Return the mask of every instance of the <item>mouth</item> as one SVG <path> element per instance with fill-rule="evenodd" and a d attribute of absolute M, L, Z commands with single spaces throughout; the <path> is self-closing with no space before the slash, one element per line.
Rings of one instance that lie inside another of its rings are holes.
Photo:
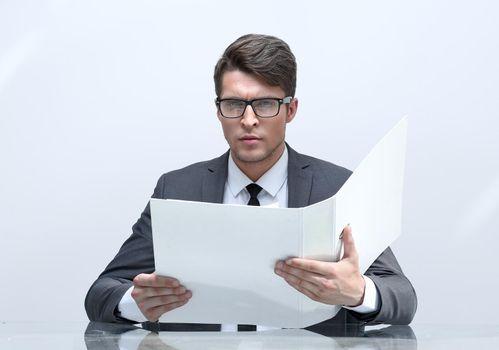
<path fill-rule="evenodd" d="M 244 135 L 239 138 L 239 139 L 241 142 L 247 145 L 253 145 L 257 143 L 261 140 L 261 138 L 255 135 Z"/>

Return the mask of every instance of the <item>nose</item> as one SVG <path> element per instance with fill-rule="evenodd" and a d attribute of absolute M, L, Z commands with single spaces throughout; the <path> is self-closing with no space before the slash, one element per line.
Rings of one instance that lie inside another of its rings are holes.
<path fill-rule="evenodd" d="M 241 122 L 244 126 L 248 127 L 255 126 L 258 124 L 259 120 L 257 116 L 255 114 L 253 109 L 251 105 L 247 105 L 242 117 L 241 118 Z"/>

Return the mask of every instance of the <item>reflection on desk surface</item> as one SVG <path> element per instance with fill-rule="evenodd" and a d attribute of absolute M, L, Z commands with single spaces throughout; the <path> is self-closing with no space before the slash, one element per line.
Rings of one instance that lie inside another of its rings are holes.
<path fill-rule="evenodd" d="M 390 326 L 378 329 L 368 330 L 358 326 L 348 326 L 325 330 L 320 334 L 301 329 L 288 329 L 254 332 L 151 332 L 134 326 L 97 323 L 90 323 L 85 333 L 85 342 L 88 349 L 152 349 L 175 350 L 186 350 L 217 349 L 221 350 L 238 349 L 315 349 L 343 349 L 347 348 L 362 349 L 417 349 L 416 338 L 410 326 Z"/>
<path fill-rule="evenodd" d="M 330 349 L 391 349 L 395 350 L 416 349 L 420 350 L 477 349 L 484 350 L 499 349 L 499 325 L 435 325 L 419 324 L 408 326 L 383 326 L 371 327 L 345 326 L 324 330 L 319 334 L 304 330 L 293 330 L 289 329 L 255 332 L 226 333 L 222 332 L 153 332 L 132 325 L 78 322 L 0 322 L 0 350 L 32 349 L 43 350 L 54 350 L 119 349 L 123 350 L 152 349 L 184 350 L 189 349 L 215 349 L 219 350 L 230 349 L 246 350 L 251 349 Z"/>

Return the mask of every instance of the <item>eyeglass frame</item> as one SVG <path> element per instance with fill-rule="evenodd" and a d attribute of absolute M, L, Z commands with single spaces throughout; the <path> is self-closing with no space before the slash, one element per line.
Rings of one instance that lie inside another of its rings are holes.
<path fill-rule="evenodd" d="M 229 119 L 234 119 L 241 118 L 244 114 L 248 105 L 250 105 L 255 115 L 260 118 L 271 118 L 275 117 L 279 114 L 281 105 L 284 104 L 290 104 L 293 98 L 292 96 L 287 96 L 282 98 L 272 97 L 266 97 L 249 100 L 240 99 L 236 98 L 227 98 L 221 99 L 218 97 L 215 98 L 215 103 L 219 112 L 222 117 Z M 223 114 L 221 110 L 220 103 L 226 100 L 231 100 L 240 101 L 246 103 L 242 111 L 241 115 L 233 117 L 228 117 Z M 278 102 L 278 108 L 276 114 L 269 116 L 260 116 L 256 111 L 253 105 L 253 102 L 262 100 L 273 100 Z"/>

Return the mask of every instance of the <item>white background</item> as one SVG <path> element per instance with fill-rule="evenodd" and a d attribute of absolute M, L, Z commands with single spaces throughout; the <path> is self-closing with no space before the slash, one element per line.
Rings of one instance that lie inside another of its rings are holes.
<path fill-rule="evenodd" d="M 499 244 L 499 5 L 493 1 L 250 1 L 34 1 L 0 0 L 0 236 L 0 320 L 86 320 L 83 301 L 88 288 L 126 239 L 162 173 L 198 161 L 216 157 L 227 149 L 215 112 L 212 76 L 214 65 L 226 46 L 241 35 L 251 32 L 273 34 L 288 41 L 297 58 L 299 111 L 296 119 L 288 126 L 288 143 L 301 152 L 354 168 L 372 147 L 405 113 L 410 119 L 402 237 L 392 246 L 407 275 L 411 278 L 419 296 L 418 323 L 496 323 L 499 307 L 496 251 Z"/>

